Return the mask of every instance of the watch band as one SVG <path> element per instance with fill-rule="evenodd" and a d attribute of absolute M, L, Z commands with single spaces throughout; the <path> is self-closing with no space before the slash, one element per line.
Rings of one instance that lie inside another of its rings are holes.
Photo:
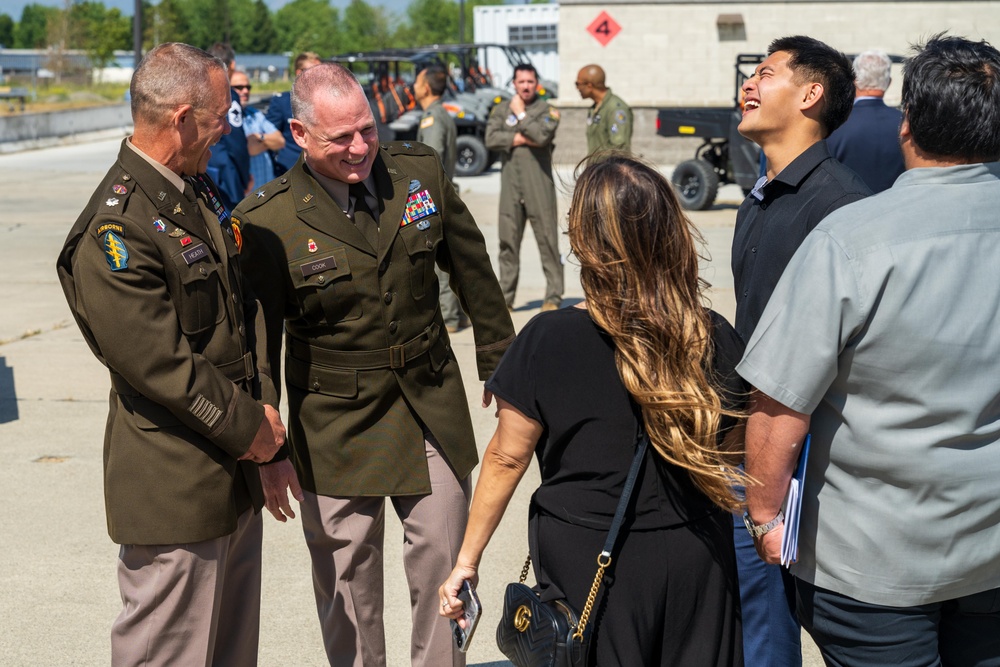
<path fill-rule="evenodd" d="M 746 527 L 751 537 L 756 538 L 763 536 L 784 522 L 784 515 L 783 510 L 779 510 L 778 514 L 770 521 L 764 524 L 758 525 L 751 519 L 748 512 L 744 512 L 743 519 Z"/>

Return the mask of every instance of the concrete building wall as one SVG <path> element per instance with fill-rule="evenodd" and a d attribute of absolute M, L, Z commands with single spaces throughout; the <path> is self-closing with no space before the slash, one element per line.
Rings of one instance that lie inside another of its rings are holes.
<path fill-rule="evenodd" d="M 561 107 L 580 105 L 572 87 L 579 67 L 593 61 L 605 68 L 609 85 L 633 106 L 714 106 L 732 104 L 735 84 L 734 59 L 738 53 L 764 53 L 773 38 L 801 33 L 820 39 L 849 54 L 874 47 L 905 56 L 911 44 L 941 31 L 1000 44 L 1000 2 L 962 0 L 930 2 L 901 1 L 887 2 L 666 2 L 642 4 L 611 1 L 595 4 L 564 0 L 560 6 L 559 45 Z M 603 10 L 621 26 L 621 31 L 604 47 L 586 29 Z M 898 95 L 898 77 L 889 93 Z"/>
<path fill-rule="evenodd" d="M 742 53 L 765 53 L 769 42 L 778 37 L 802 33 L 820 39 L 849 54 L 877 47 L 894 54 L 907 56 L 911 45 L 942 31 L 1000 45 L 1000 0 L 887 1 L 845 0 L 835 3 L 798 0 L 746 2 L 732 1 L 664 0 L 639 4 L 625 0 L 561 0 L 559 15 L 560 98 L 554 102 L 562 109 L 562 119 L 556 142 L 555 161 L 565 164 L 576 162 L 586 155 L 585 118 L 589 101 L 580 100 L 573 85 L 580 66 L 595 62 L 605 68 L 608 85 L 634 108 L 633 151 L 659 164 L 672 164 L 693 157 L 699 141 L 691 138 L 666 138 L 655 136 L 655 110 L 660 107 L 733 105 L 736 92 L 735 57 Z M 603 11 L 622 28 L 604 47 L 587 29 Z M 896 65 L 886 102 L 898 105 L 902 75 Z"/>

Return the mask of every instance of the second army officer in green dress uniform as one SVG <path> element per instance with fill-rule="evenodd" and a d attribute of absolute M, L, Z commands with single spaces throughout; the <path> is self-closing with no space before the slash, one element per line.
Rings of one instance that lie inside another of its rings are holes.
<path fill-rule="evenodd" d="M 563 293 L 563 270 L 558 245 L 558 219 L 556 195 L 552 173 L 553 142 L 560 118 L 559 112 L 537 95 L 538 79 L 536 70 L 529 63 L 515 66 L 514 77 L 515 97 L 494 106 L 488 121 L 485 142 L 488 149 L 500 152 L 502 157 L 501 188 L 499 211 L 500 283 L 508 307 L 513 308 L 519 273 L 519 256 L 526 218 L 531 220 L 541 259 L 546 285 L 542 310 L 558 309 Z"/>
<path fill-rule="evenodd" d="M 412 663 L 416 665 L 464 665 L 464 655 L 456 650 L 448 621 L 438 615 L 437 585 L 452 569 L 467 521 L 470 473 L 479 460 L 465 390 L 439 309 L 435 259 L 453 274 L 459 298 L 473 321 L 479 375 L 485 381 L 513 338 L 513 329 L 478 226 L 444 172 L 436 153 L 419 143 L 392 143 L 379 147 L 375 122 L 362 89 L 349 71 L 336 64 L 321 64 L 302 73 L 294 84 L 292 132 L 304 155 L 286 175 L 247 198 L 234 213 L 244 233 L 244 265 L 265 312 L 270 360 L 279 367 L 282 328 L 286 333 L 285 377 L 289 409 L 288 428 L 291 460 L 261 467 L 268 508 L 287 504 L 286 487 L 302 498 L 303 527 L 312 558 L 314 587 L 326 652 L 332 665 L 384 666 L 382 542 L 384 529 L 384 497 L 389 496 L 405 531 L 404 561 L 412 604 Z"/>

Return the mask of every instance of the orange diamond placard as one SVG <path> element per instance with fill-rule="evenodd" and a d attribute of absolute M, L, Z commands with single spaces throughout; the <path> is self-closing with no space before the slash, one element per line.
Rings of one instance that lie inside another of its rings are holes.
<path fill-rule="evenodd" d="M 605 47 L 621 30 L 621 27 L 606 11 L 602 11 L 594 21 L 587 27 L 587 31 Z"/>

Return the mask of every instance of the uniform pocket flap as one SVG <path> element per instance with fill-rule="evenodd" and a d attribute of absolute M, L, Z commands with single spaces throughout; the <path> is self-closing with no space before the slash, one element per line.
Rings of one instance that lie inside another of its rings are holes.
<path fill-rule="evenodd" d="M 357 372 L 353 370 L 337 369 L 309 363 L 287 355 L 285 375 L 288 383 L 296 387 L 323 394 L 344 398 L 353 398 L 357 396 L 358 390 Z"/>
<path fill-rule="evenodd" d="M 405 225 L 398 234 L 405 244 L 408 255 L 414 255 L 431 251 L 439 244 L 443 237 L 443 231 L 440 216 L 434 215 Z"/>

